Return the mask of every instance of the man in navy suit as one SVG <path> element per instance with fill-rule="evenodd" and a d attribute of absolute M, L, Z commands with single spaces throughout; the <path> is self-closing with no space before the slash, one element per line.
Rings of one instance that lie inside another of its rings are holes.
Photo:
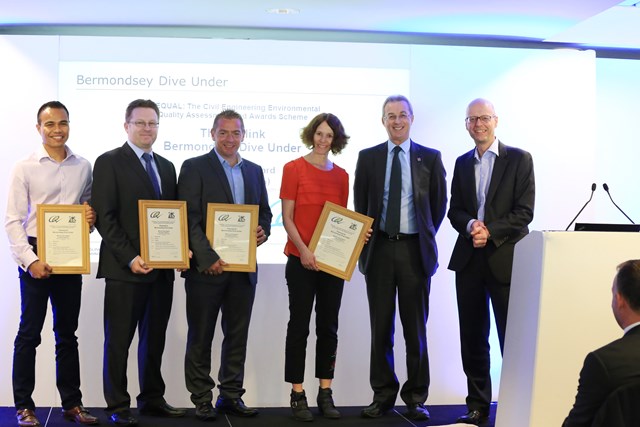
<path fill-rule="evenodd" d="M 159 108 L 153 101 L 139 99 L 130 103 L 126 110 L 124 128 L 129 138 L 124 145 L 101 155 L 95 162 L 92 187 L 94 207 L 97 214 L 96 226 L 102 238 L 97 278 L 105 277 L 104 324 L 105 333 L 103 381 L 104 393 L 111 422 L 117 425 L 137 425 L 137 419 L 130 413 L 130 397 L 127 391 L 127 362 L 129 348 L 137 327 L 139 336 L 138 351 L 138 363 L 140 390 L 137 401 L 140 414 L 177 418 L 185 414 L 184 410 L 173 408 L 164 399 L 165 385 L 161 372 L 161 364 L 165 343 L 165 336 L 172 304 L 174 274 L 172 269 L 153 269 L 148 267 L 140 255 L 138 200 L 151 199 L 175 200 L 177 185 L 174 164 L 152 151 L 152 146 L 157 137 L 159 122 Z"/>
<path fill-rule="evenodd" d="M 359 259 L 359 269 L 365 275 L 370 314 L 371 334 L 370 382 L 374 393 L 373 402 L 361 412 L 364 418 L 378 418 L 393 408 L 400 388 L 394 369 L 393 345 L 396 304 L 396 293 L 406 344 L 406 358 L 408 377 L 399 394 L 407 406 L 407 416 L 414 420 L 427 420 L 430 414 L 423 404 L 427 399 L 430 379 L 427 348 L 426 329 L 429 307 L 430 281 L 438 266 L 438 256 L 435 235 L 446 213 L 446 176 L 439 151 L 419 145 L 410 139 L 410 131 L 414 118 L 411 103 L 402 94 L 387 97 L 383 105 L 382 122 L 389 136 L 389 140 L 360 152 L 355 172 L 354 193 L 354 205 L 356 211 L 374 218 L 373 233 L 369 242 L 364 248 Z"/>
<path fill-rule="evenodd" d="M 466 401 L 468 412 L 456 421 L 461 423 L 480 424 L 487 422 L 492 394 L 490 373 L 489 334 L 490 317 L 489 310 L 489 298 L 493 307 L 501 350 L 504 345 L 514 245 L 528 233 L 528 225 L 533 219 L 535 192 L 533 163 L 531 155 L 526 151 L 504 145 L 495 136 L 498 119 L 493 104 L 485 99 L 476 99 L 469 104 L 465 121 L 467 130 L 475 144 L 475 148 L 459 157 L 456 162 L 452 182 L 450 208 L 448 214 L 452 226 L 459 233 L 448 268 L 456 272 L 456 289 L 460 330 L 461 351 L 463 368 L 467 378 L 468 394 Z"/>
<path fill-rule="evenodd" d="M 187 301 L 188 334 L 185 361 L 185 374 L 187 386 L 196 409 L 196 418 L 205 421 L 216 419 L 217 411 L 248 418 L 259 414 L 256 409 L 247 407 L 241 398 L 245 391 L 243 385 L 248 333 L 257 280 L 257 273 L 235 272 L 225 271 L 226 262 L 211 246 L 206 235 L 207 203 L 247 204 L 259 206 L 258 225 L 256 232 L 257 245 L 264 243 L 270 234 L 271 214 L 262 167 L 239 156 L 238 150 L 244 138 L 245 130 L 242 116 L 233 110 L 225 110 L 215 117 L 211 134 L 215 144 L 214 149 L 207 154 L 187 160 L 183 163 L 179 178 L 178 190 L 180 199 L 188 201 L 189 244 L 193 254 L 190 270 L 184 272 Z M 222 313 L 221 326 L 224 335 L 218 379 L 219 396 L 214 409 L 212 402 L 215 383 L 211 376 L 211 347 L 219 311 Z"/>
<path fill-rule="evenodd" d="M 640 323 L 640 260 L 629 260 L 619 265 L 612 286 L 612 312 L 618 324 L 624 331 L 624 336 L 599 349 L 587 354 L 580 375 L 575 403 L 568 416 L 563 423 L 563 427 L 590 427 L 598 410 L 605 401 L 608 395 L 620 387 L 630 383 L 640 381 Z"/>

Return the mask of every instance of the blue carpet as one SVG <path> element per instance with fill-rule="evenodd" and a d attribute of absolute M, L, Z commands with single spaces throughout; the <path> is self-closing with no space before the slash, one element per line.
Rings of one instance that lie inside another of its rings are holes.
<path fill-rule="evenodd" d="M 231 416 L 219 415 L 218 419 L 211 423 L 204 423 L 194 418 L 193 408 L 189 410 L 185 418 L 169 419 L 141 416 L 137 416 L 137 411 L 133 409 L 133 414 L 138 418 L 140 427 L 202 427 L 211 425 L 211 427 L 289 427 L 305 425 L 343 427 L 363 426 L 370 427 L 420 427 L 453 424 L 458 416 L 466 412 L 465 405 L 426 405 L 431 415 L 431 420 L 420 422 L 412 421 L 404 417 L 405 408 L 397 405 L 394 410 L 377 419 L 364 419 L 360 417 L 361 407 L 339 407 L 343 417 L 339 420 L 331 420 L 325 419 L 315 412 L 316 417 L 313 424 L 302 423 L 293 419 L 289 408 L 261 408 L 260 413 L 257 417 L 245 419 Z M 36 414 L 43 427 L 69 427 L 74 425 L 60 416 L 60 408 L 47 408 L 37 408 Z M 0 411 L 0 427 L 17 426 L 14 408 L 2 407 Z M 91 413 L 99 418 L 102 425 L 111 425 L 103 409 L 99 408 L 90 408 Z M 494 427 L 496 406 L 492 404 L 490 420 L 484 427 Z"/>

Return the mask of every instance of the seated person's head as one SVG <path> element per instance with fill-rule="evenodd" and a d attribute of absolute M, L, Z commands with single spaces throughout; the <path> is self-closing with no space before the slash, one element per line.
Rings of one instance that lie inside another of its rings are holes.
<path fill-rule="evenodd" d="M 630 260 L 620 264 L 617 268 L 617 273 L 614 279 L 612 289 L 612 309 L 617 322 L 623 328 L 629 325 L 640 321 L 640 260 Z"/>

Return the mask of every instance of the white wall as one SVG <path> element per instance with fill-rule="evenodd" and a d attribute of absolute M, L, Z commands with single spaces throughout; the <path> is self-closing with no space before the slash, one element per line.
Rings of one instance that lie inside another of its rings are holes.
<path fill-rule="evenodd" d="M 410 71 L 410 96 L 416 116 L 411 135 L 416 141 L 441 150 L 450 180 L 456 156 L 473 147 L 463 123 L 466 104 L 476 96 L 488 97 L 495 102 L 500 120 L 497 135 L 505 142 L 533 152 L 538 189 L 533 229 L 563 229 L 587 198 L 591 182 L 607 181 L 617 202 L 632 216 L 640 214 L 638 205 L 633 203 L 632 185 L 639 175 L 631 162 L 637 148 L 632 144 L 633 109 L 638 93 L 628 89 L 640 71 L 635 61 L 596 61 L 593 52 L 549 51 L 464 47 L 331 44 L 285 42 L 259 42 L 261 54 L 248 59 L 244 52 L 256 49 L 253 41 L 133 39 L 106 39 L 62 37 L 14 36 L 0 38 L 0 54 L 7 65 L 0 70 L 0 92 L 5 102 L 0 105 L 5 155 L 0 157 L 0 182 L 5 182 L 14 161 L 32 151 L 39 141 L 34 130 L 36 108 L 47 100 L 57 99 L 57 60 L 73 58 L 79 44 L 100 48 L 87 53 L 85 61 L 100 60 L 107 51 L 121 60 L 147 59 L 166 50 L 178 52 L 172 61 L 192 61 L 195 54 L 204 62 L 213 60 L 223 52 L 226 63 L 251 63 L 266 58 L 286 58 L 287 63 L 314 64 L 321 60 L 336 64 L 335 52 L 354 55 L 365 66 L 407 67 Z M 289 386 L 283 382 L 284 339 L 288 317 L 287 295 L 282 264 L 260 265 L 260 275 L 249 343 L 245 401 L 252 406 L 287 406 Z M 438 236 L 441 267 L 433 279 L 429 331 L 432 382 L 428 404 L 463 404 L 467 388 L 459 359 L 458 326 L 452 273 L 446 269 L 456 235 L 446 219 Z M 373 396 L 368 384 L 369 332 L 367 303 L 363 277 L 357 272 L 346 286 L 342 305 L 336 378 L 334 385 L 336 402 L 340 405 L 367 405 Z M 94 279 L 94 274 L 85 278 L 79 335 L 83 389 L 86 406 L 105 406 L 102 394 L 102 321 L 103 281 Z M 13 402 L 10 377 L 13 341 L 19 320 L 19 291 L 16 268 L 8 252 L 5 234 L 0 232 L 0 269 L 6 278 L 0 312 L 0 405 L 11 406 Z M 189 407 L 190 403 L 183 379 L 183 356 L 186 338 L 183 280 L 176 280 L 173 310 L 163 366 L 170 404 Z M 38 352 L 36 405 L 60 404 L 54 380 L 53 336 L 48 318 Z M 622 222 L 623 218 L 610 204 L 601 188 L 580 220 L 603 222 Z M 70 145 L 81 154 L 83 144 L 96 144 L 100 138 L 100 124 L 105 114 L 97 104 L 85 107 L 94 114 L 95 134 L 91 140 L 73 140 L 73 126 Z M 401 382 L 406 376 L 402 330 L 398 320 L 396 335 L 396 368 Z M 371 117 L 371 126 L 378 129 L 380 141 L 352 141 L 351 148 L 381 143 L 385 136 L 379 117 Z M 494 397 L 497 397 L 500 362 L 497 340 L 493 337 Z M 307 389 L 314 390 L 313 365 L 314 344 L 311 338 L 308 350 Z M 131 350 L 129 381 L 132 398 L 137 392 L 134 345 Z M 0 207 L 5 205 L 7 185 L 0 185 Z M 214 343 L 214 368 L 219 361 L 219 336 Z M 116 114 L 121 117 L 129 97 Z M 615 144 L 616 150 L 605 150 Z"/>

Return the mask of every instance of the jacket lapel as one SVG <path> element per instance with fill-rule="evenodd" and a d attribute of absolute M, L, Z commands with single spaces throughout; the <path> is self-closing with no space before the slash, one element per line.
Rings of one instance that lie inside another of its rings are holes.
<path fill-rule="evenodd" d="M 215 175 L 218 183 L 221 184 L 229 204 L 230 203 L 233 204 L 234 202 L 231 189 L 226 175 L 224 171 L 223 167 L 215 152 L 212 149 L 208 158 Z"/>
<path fill-rule="evenodd" d="M 377 205 L 377 211 L 381 214 L 382 209 L 384 194 L 385 177 L 387 157 L 388 157 L 387 148 L 387 144 L 386 142 L 378 146 L 373 159 L 373 166 L 375 181 L 372 194 L 376 194 L 378 198 Z"/>
<path fill-rule="evenodd" d="M 125 142 L 121 150 L 121 154 L 124 159 L 124 163 L 128 165 L 131 170 L 138 176 L 139 180 L 143 184 L 147 191 L 149 199 L 155 199 L 155 191 L 152 184 L 150 179 L 140 160 L 130 146 Z"/>
<path fill-rule="evenodd" d="M 164 198 L 166 194 L 170 194 L 170 191 L 165 187 L 172 181 L 171 177 L 166 174 L 170 171 L 165 170 L 166 162 L 160 160 L 162 158 L 155 153 L 153 155 L 154 161 L 156 165 L 161 182 L 161 198 Z"/>
<path fill-rule="evenodd" d="M 426 191 L 419 191 L 423 188 L 420 184 L 420 178 L 425 175 L 420 173 L 420 171 L 423 166 L 423 159 L 419 154 L 417 149 L 413 141 L 411 139 L 410 143 L 409 156 L 409 163 L 411 168 L 412 188 L 413 195 L 414 199 L 414 206 L 422 206 L 422 197 L 428 189 L 423 189 Z"/>
<path fill-rule="evenodd" d="M 476 190 L 475 173 L 474 162 L 475 164 L 474 152 L 475 154 L 475 149 L 467 153 L 466 157 L 463 161 L 462 173 L 464 174 L 460 181 L 462 183 L 467 183 L 464 189 L 465 195 L 465 199 L 471 201 L 471 205 L 473 212 L 477 214 L 478 210 L 478 204 Z"/>
<path fill-rule="evenodd" d="M 499 146 L 499 156 L 496 157 L 493 169 L 490 183 L 487 195 L 486 205 L 489 205 L 492 201 L 497 191 L 499 184 L 502 180 L 502 178 L 508 164 L 508 160 L 507 151 L 504 145 L 498 140 Z"/>

